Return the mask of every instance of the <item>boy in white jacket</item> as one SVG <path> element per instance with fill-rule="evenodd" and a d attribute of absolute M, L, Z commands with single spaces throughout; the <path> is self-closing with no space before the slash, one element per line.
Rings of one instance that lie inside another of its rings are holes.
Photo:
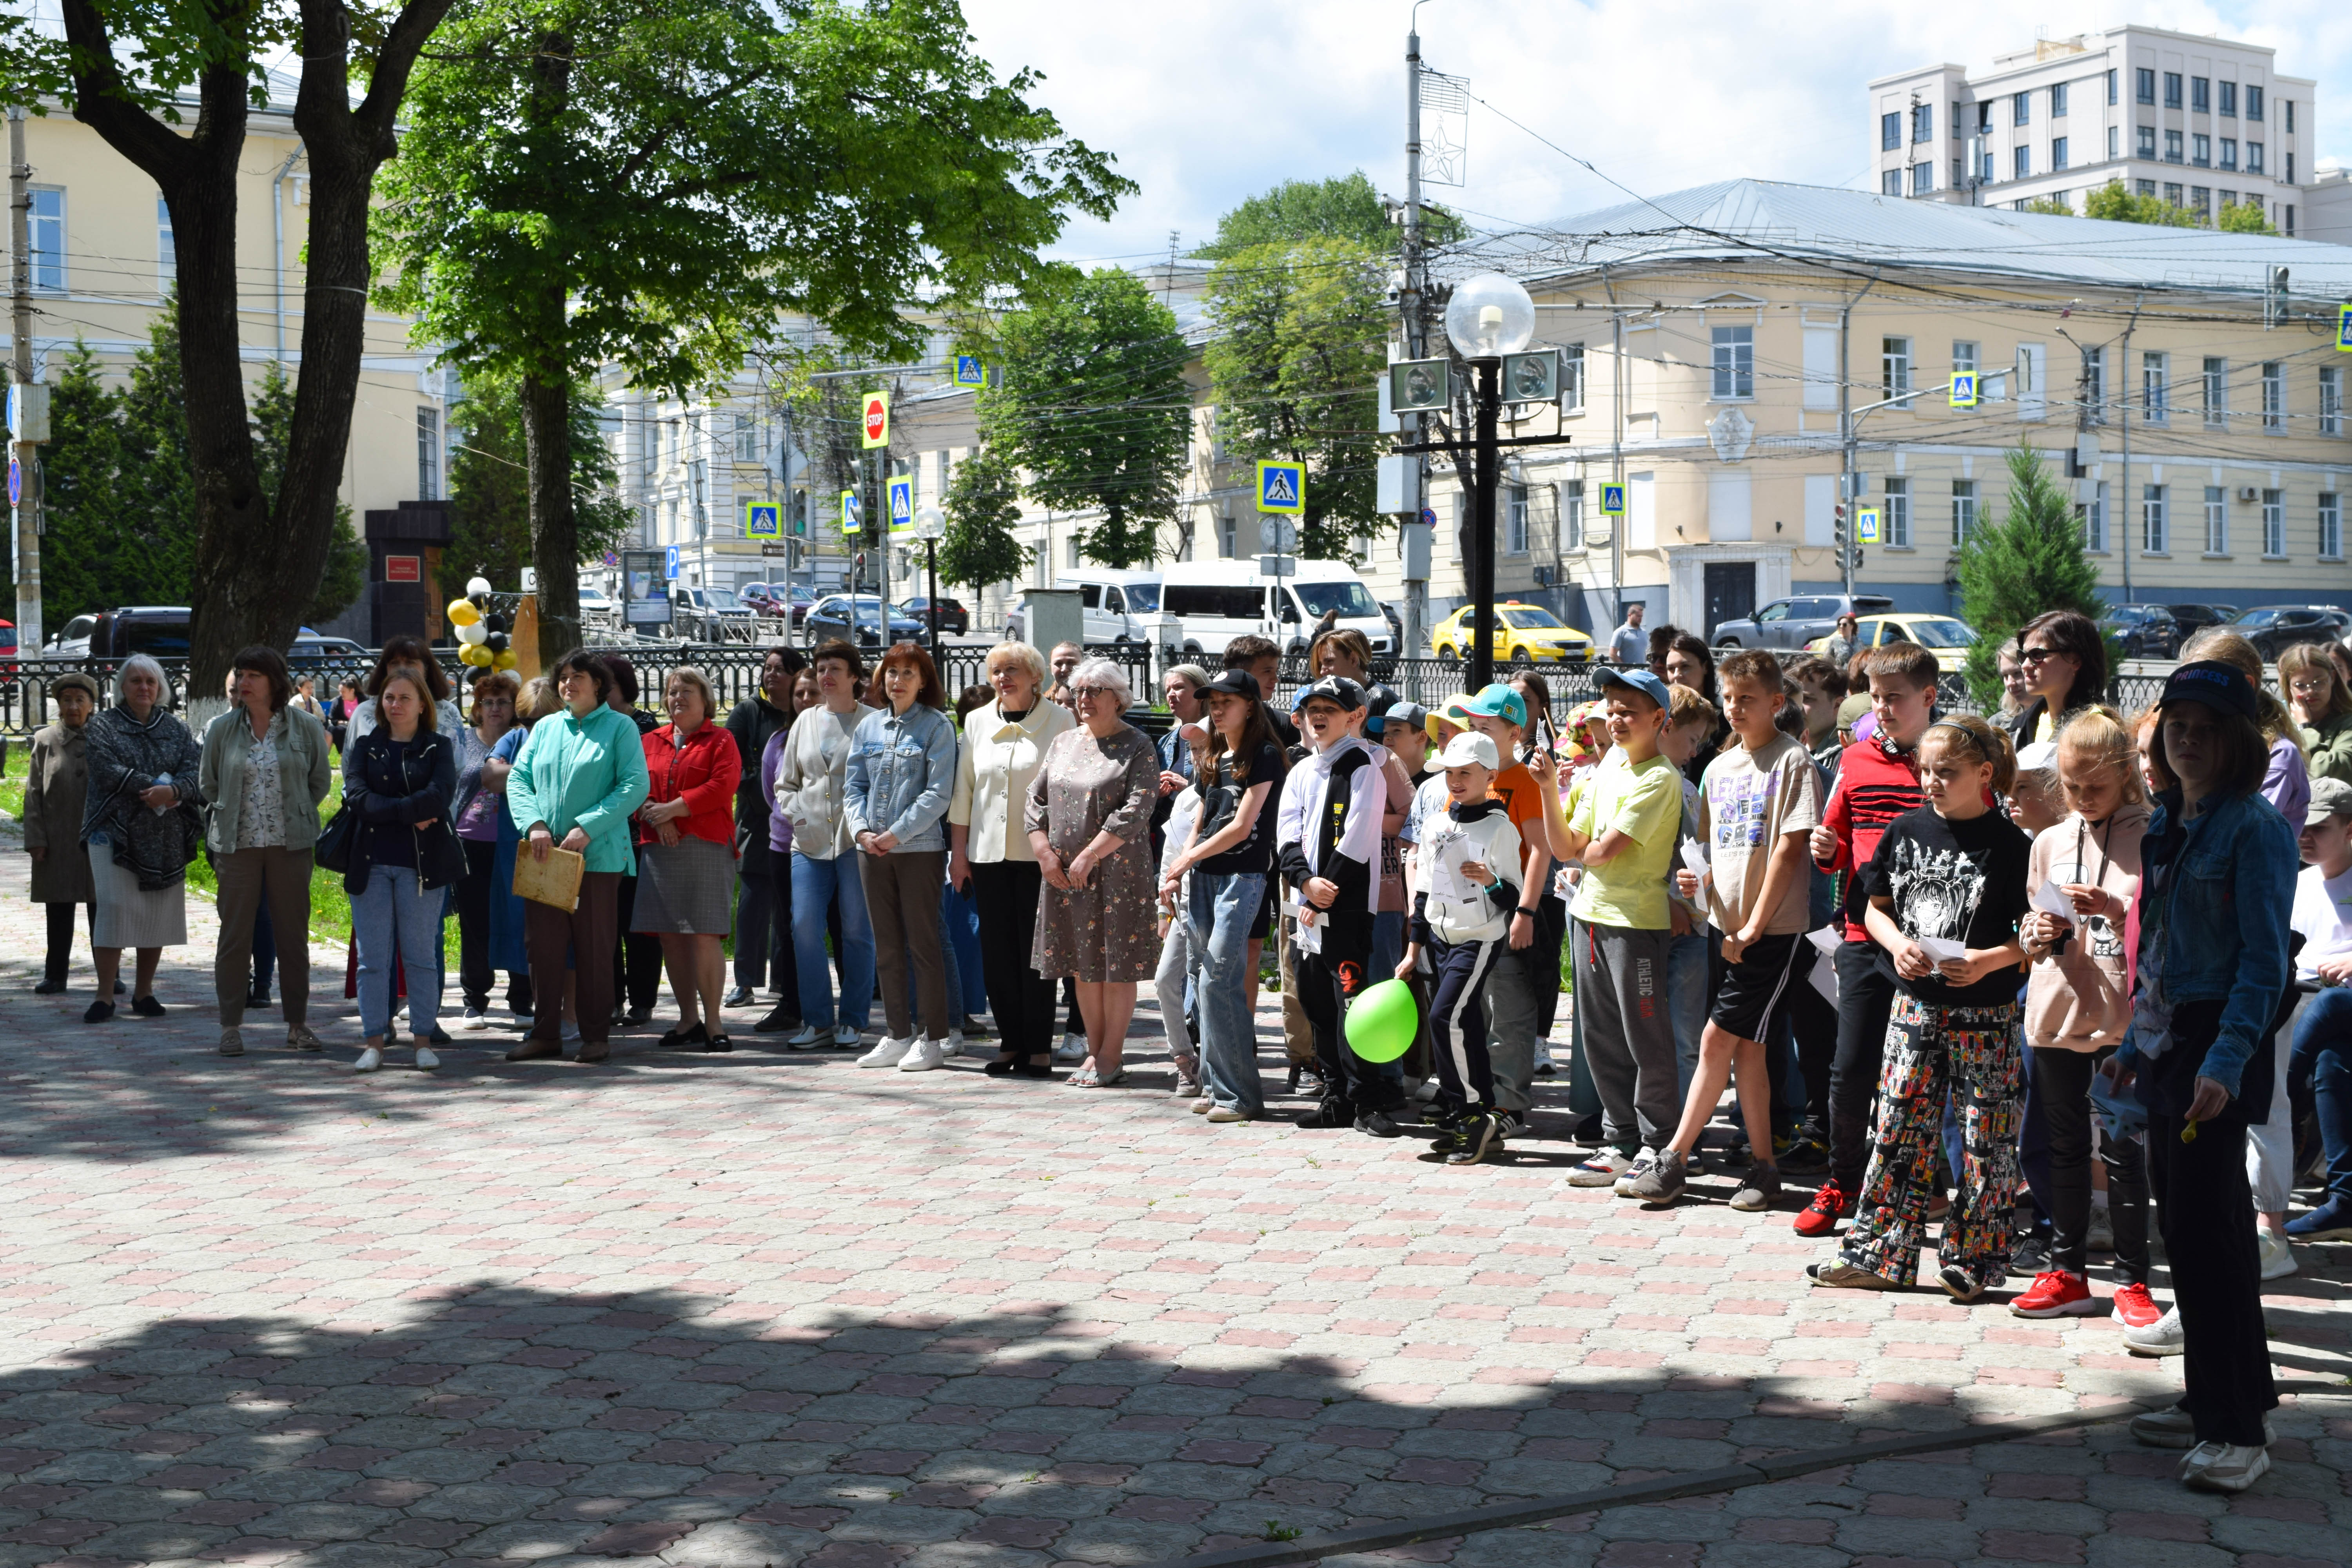
<path fill-rule="evenodd" d="M 1408 978 L 1426 949 L 1435 974 L 1430 1022 L 1440 1080 L 1438 1124 L 1445 1131 L 1433 1144 L 1454 1165 L 1478 1163 L 1498 1139 L 1484 1002 L 1487 980 L 1507 940 L 1510 919 L 1519 901 L 1520 841 L 1503 804 L 1488 796 L 1500 757 L 1490 737 L 1467 731 L 1451 739 L 1438 761 L 1444 770 L 1450 805 L 1443 817 L 1431 818 L 1423 826 L 1413 875 L 1412 939 L 1397 974 Z"/>
<path fill-rule="evenodd" d="M 1340 1025 L 1348 1004 L 1367 984 L 1378 900 L 1378 873 L 1386 796 L 1385 753 L 1353 736 L 1367 712 L 1363 689 L 1352 679 L 1327 675 L 1301 693 L 1297 706 L 1302 732 L 1314 751 L 1286 775 L 1276 820 L 1276 860 L 1288 884 L 1300 889 L 1299 931 L 1292 947 L 1300 1003 L 1307 1016 L 1324 1089 L 1321 1104 L 1297 1122 L 1304 1128 L 1356 1128 L 1379 1136 L 1395 1136 L 1398 1130 L 1386 1114 L 1402 1104 L 1402 1089 L 1343 1046 Z"/>

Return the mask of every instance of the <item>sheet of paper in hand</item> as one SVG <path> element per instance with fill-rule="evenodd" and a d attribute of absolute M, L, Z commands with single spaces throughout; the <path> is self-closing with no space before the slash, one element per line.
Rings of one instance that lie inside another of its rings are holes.
<path fill-rule="evenodd" d="M 2044 882 L 2037 891 L 2032 901 L 2032 908 L 2048 912 L 2071 923 L 2076 923 L 2079 918 L 2071 900 L 2064 892 L 2063 884 L 2053 879 Z"/>
<path fill-rule="evenodd" d="M 1936 937 L 1916 938 L 1917 943 L 1927 955 L 1931 962 L 1937 964 L 1964 957 L 1966 951 L 1964 942 L 1956 940 Z"/>

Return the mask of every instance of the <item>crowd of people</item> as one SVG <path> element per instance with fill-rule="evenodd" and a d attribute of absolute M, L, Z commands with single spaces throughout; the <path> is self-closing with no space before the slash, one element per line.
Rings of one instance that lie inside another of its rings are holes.
<path fill-rule="evenodd" d="M 289 1047 L 322 1049 L 308 1021 L 312 867 L 331 868 L 348 892 L 362 1072 L 398 1048 L 402 1005 L 417 1068 L 439 1065 L 446 921 L 456 915 L 460 1030 L 519 1029 L 508 1059 L 608 1060 L 614 1030 L 649 1026 L 665 969 L 676 1005 L 661 1049 L 730 1051 L 727 1012 L 773 1000 L 751 1027 L 792 1050 L 855 1050 L 857 1068 L 923 1073 L 978 1048 L 990 1076 L 1120 1087 L 1139 983 L 1153 981 L 1181 1103 L 1218 1126 L 1269 1117 L 1255 1012 L 1271 944 L 1296 1126 L 1396 1139 L 1418 1128 L 1442 1163 L 1473 1166 L 1525 1136 L 1567 991 L 1568 1184 L 1666 1206 L 1717 1173 L 1738 1213 L 1795 1206 L 1794 1229 L 1833 1247 L 1805 1273 L 1821 1289 L 1910 1289 L 1933 1227 L 1935 1282 L 1963 1303 L 2022 1277 L 2008 1309 L 2027 1318 L 2112 1314 L 2131 1350 L 2185 1356 L 2187 1398 L 2134 1424 L 2145 1441 L 2188 1449 L 2181 1479 L 2239 1490 L 2268 1467 L 2261 1280 L 2294 1270 L 2292 1241 L 2352 1235 L 2352 674 L 2338 649 L 2292 649 L 2271 692 L 2259 655 L 2226 628 L 2199 633 L 2145 714 L 2107 707 L 2105 645 L 2094 622 L 2062 611 L 2032 621 L 1999 660 L 2010 700 L 1992 716 L 1945 709 L 1933 654 L 1906 642 L 1782 661 L 1628 618 L 1591 700 L 1559 720 L 1538 673 L 1423 707 L 1378 684 L 1360 633 L 1323 631 L 1292 700 L 1276 702 L 1280 650 L 1256 636 L 1163 675 L 1159 739 L 1129 722 L 1139 698 L 1118 663 L 1006 641 L 953 700 L 923 647 L 770 649 L 754 695 L 724 714 L 703 671 L 675 668 L 648 713 L 626 658 L 575 649 L 538 679 L 483 670 L 462 697 L 424 643 L 401 637 L 322 714 L 266 647 L 236 656 L 228 710 L 192 734 L 152 659 L 53 685 L 58 721 L 37 737 L 25 831 L 51 935 L 42 993 L 66 988 L 77 903 L 87 909 L 99 990 L 86 1020 L 163 1014 L 153 985 L 162 948 L 186 942 L 185 872 L 202 856 L 217 893 L 220 1052 L 237 1057 L 275 970 Z M 1350 1047 L 1349 1007 L 1391 977 L 1416 996 L 1418 1037 L 1392 1060 Z M 571 906 L 518 894 L 516 867 L 565 850 L 582 859 Z M 2296 1174 L 2323 1158 L 2326 1201 L 2290 1220 Z M 2151 1197 L 2175 1300 L 2151 1296 Z"/>

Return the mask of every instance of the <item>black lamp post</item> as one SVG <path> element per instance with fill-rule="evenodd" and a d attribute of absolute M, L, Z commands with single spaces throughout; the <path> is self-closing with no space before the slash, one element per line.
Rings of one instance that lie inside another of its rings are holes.
<path fill-rule="evenodd" d="M 926 603 L 927 647 L 936 659 L 938 653 L 940 626 L 936 588 L 936 545 L 944 533 L 945 516 L 937 505 L 925 505 L 915 513 L 914 534 L 924 542 L 926 550 Z"/>
<path fill-rule="evenodd" d="M 1469 589 L 1472 600 L 1472 649 L 1469 687 L 1475 693 L 1493 681 L 1496 626 L 1495 588 L 1495 548 L 1496 531 L 1496 496 L 1499 480 L 1498 423 L 1500 405 L 1500 357 L 1483 357 L 1472 361 L 1475 374 L 1472 531 Z"/>

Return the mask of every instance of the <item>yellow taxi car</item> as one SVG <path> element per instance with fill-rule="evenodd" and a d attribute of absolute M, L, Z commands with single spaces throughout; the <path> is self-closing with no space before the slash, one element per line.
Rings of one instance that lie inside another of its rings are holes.
<path fill-rule="evenodd" d="M 1548 608 L 1508 600 L 1495 606 L 1495 658 L 1499 662 L 1529 662 L 1589 663 L 1593 657 L 1592 639 L 1585 633 L 1564 624 Z M 1472 646 L 1472 606 L 1465 605 L 1442 620 L 1432 632 L 1431 644 L 1438 659 L 1455 659 L 1466 657 Z"/>
<path fill-rule="evenodd" d="M 1933 651 L 1943 672 L 1956 672 L 1963 668 L 1977 635 L 1971 627 L 1952 616 L 1921 613 L 1892 612 L 1859 617 L 1856 625 L 1860 647 L 1872 647 L 1896 641 L 1909 641 Z M 1824 636 L 1805 645 L 1808 652 L 1822 653 L 1831 638 Z"/>

